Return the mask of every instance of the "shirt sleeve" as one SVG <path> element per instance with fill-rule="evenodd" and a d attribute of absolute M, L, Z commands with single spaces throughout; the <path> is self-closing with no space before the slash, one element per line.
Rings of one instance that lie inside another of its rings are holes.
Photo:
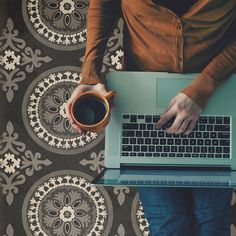
<path fill-rule="evenodd" d="M 207 102 L 211 95 L 219 85 L 230 77 L 236 70 L 236 35 L 235 31 L 236 23 L 235 21 L 232 28 L 233 32 L 232 35 L 220 52 L 216 55 L 204 69 L 200 75 L 187 87 L 180 91 L 184 93 L 188 96 L 193 100 L 200 105 L 201 108 L 205 108 Z"/>
<path fill-rule="evenodd" d="M 87 39 L 85 55 L 83 64 L 82 69 L 82 74 L 80 84 L 88 84 L 105 83 L 100 77 L 100 73 L 102 65 L 104 53 L 108 39 L 115 26 L 116 22 L 120 15 L 121 9 L 120 11 L 121 5 L 120 0 L 90 0 L 88 12 L 87 23 Z"/>

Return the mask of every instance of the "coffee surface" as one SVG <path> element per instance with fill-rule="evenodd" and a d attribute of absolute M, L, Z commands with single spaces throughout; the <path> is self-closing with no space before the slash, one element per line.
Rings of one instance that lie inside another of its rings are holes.
<path fill-rule="evenodd" d="M 75 119 L 79 122 L 85 125 L 93 125 L 98 123 L 105 117 L 106 113 L 106 106 L 104 102 L 100 99 L 94 96 L 89 96 L 87 97 L 81 98 L 74 104 L 74 108 L 73 111 Z"/>

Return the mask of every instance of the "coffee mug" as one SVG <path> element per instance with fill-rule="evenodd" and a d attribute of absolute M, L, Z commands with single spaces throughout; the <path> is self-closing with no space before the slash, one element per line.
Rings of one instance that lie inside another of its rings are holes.
<path fill-rule="evenodd" d="M 73 119 L 76 123 L 79 126 L 83 129 L 87 131 L 92 131 L 96 132 L 100 131 L 104 128 L 105 128 L 108 123 L 110 119 L 110 112 L 111 110 L 109 102 L 110 98 L 114 97 L 117 93 L 113 91 L 109 91 L 107 94 L 103 95 L 99 93 L 89 91 L 91 92 L 85 92 L 80 94 L 73 102 L 71 108 L 71 112 Z"/>

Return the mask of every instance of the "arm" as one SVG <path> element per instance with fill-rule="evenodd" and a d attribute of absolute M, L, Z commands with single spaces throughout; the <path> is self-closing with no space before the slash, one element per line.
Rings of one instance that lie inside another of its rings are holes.
<path fill-rule="evenodd" d="M 210 62 L 204 69 L 197 79 L 195 79 L 189 86 L 185 88 L 181 91 L 203 108 L 205 107 L 210 96 L 214 91 L 223 81 L 227 80 L 230 76 L 236 69 L 236 35 L 235 31 L 236 27 L 236 19 L 232 29 L 231 38 L 227 42 L 222 49 Z"/>
<path fill-rule="evenodd" d="M 157 125 L 158 129 L 166 122 L 174 117 L 176 117 L 171 127 L 166 132 L 173 133 L 183 133 L 188 134 L 192 131 L 199 116 L 203 108 L 205 107 L 210 96 L 214 91 L 221 83 L 229 78 L 231 74 L 235 71 L 236 67 L 236 34 L 232 32 L 232 36 L 227 43 L 223 48 L 210 62 L 204 69 L 200 75 L 188 86 L 181 91 L 176 97 L 171 100 L 169 106 L 161 117 Z M 232 30 L 236 27 L 232 27 Z M 236 26 L 236 23 L 233 24 Z"/>
<path fill-rule="evenodd" d="M 82 68 L 82 78 L 79 84 L 89 84 L 104 83 L 99 76 L 103 60 L 103 57 L 107 42 L 110 34 L 114 28 L 115 24 L 119 17 L 121 12 L 120 7 L 120 0 L 91 0 L 89 5 L 87 23 L 87 42 L 85 55 L 84 62 Z"/>

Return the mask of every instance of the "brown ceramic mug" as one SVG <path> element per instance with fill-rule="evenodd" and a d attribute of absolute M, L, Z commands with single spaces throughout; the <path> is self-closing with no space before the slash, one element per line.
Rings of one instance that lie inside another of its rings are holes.
<path fill-rule="evenodd" d="M 110 91 L 105 95 L 95 92 L 90 92 L 92 91 L 88 92 L 85 92 L 80 94 L 73 102 L 71 108 L 71 113 L 74 120 L 77 124 L 79 126 L 83 129 L 87 131 L 92 131 L 96 132 L 100 131 L 105 128 L 105 127 L 108 123 L 110 119 L 110 112 L 111 110 L 109 102 L 110 98 L 114 97 L 117 94 L 113 91 Z"/>

